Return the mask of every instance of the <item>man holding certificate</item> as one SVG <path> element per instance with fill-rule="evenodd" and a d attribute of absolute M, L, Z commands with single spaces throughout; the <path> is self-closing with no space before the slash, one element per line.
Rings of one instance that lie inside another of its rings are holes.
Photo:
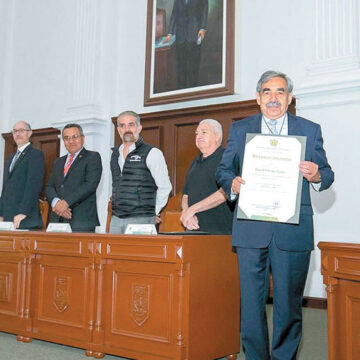
<path fill-rule="evenodd" d="M 262 113 L 232 124 L 225 152 L 217 171 L 217 181 L 230 199 L 238 199 L 238 209 L 233 221 L 232 245 L 236 247 L 239 263 L 241 290 L 241 326 L 242 342 L 247 359 L 295 359 L 301 337 L 302 325 L 302 300 L 309 264 L 311 251 L 314 247 L 313 240 L 313 213 L 310 197 L 310 184 L 317 192 L 329 188 L 334 180 L 334 174 L 326 158 L 320 126 L 306 119 L 294 116 L 287 112 L 288 107 L 291 102 L 293 85 L 291 79 L 281 72 L 267 71 L 261 77 L 257 85 L 256 97 Z M 267 263 L 270 263 L 274 283 L 273 332 L 272 348 L 270 353 L 265 309 L 267 269 Z"/>

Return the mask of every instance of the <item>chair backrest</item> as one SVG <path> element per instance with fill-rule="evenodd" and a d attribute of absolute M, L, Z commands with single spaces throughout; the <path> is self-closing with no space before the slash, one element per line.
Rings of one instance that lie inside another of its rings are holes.
<path fill-rule="evenodd" d="M 182 211 L 181 205 L 182 197 L 182 193 L 178 193 L 174 196 L 170 197 L 167 204 L 165 208 L 161 214 L 161 218 L 162 222 L 160 224 L 159 228 L 159 232 L 185 231 L 181 223 L 180 219 Z"/>
<path fill-rule="evenodd" d="M 108 234 L 110 230 L 110 226 L 112 214 L 112 197 L 110 197 L 108 202 L 107 211 L 107 218 L 105 231 L 106 231 Z"/>
<path fill-rule="evenodd" d="M 39 199 L 39 205 L 40 213 L 42 218 L 43 226 L 42 228 L 44 231 L 47 227 L 48 223 L 49 207 L 49 203 L 45 200 Z"/>

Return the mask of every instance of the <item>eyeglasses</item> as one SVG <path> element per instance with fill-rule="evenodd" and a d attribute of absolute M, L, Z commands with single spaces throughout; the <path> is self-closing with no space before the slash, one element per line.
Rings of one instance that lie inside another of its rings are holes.
<path fill-rule="evenodd" d="M 12 130 L 12 134 L 17 134 L 15 133 L 23 134 L 25 132 L 30 131 L 32 130 L 22 128 L 20 129 L 14 129 Z"/>
<path fill-rule="evenodd" d="M 82 136 L 83 135 L 76 134 L 75 135 L 69 136 L 64 136 L 63 138 L 64 142 L 68 142 L 72 140 L 76 141 L 79 140 Z"/>

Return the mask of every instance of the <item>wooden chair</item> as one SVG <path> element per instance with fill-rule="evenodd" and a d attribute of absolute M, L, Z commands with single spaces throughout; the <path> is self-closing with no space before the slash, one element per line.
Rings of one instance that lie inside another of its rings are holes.
<path fill-rule="evenodd" d="M 44 230 L 46 229 L 48 224 L 49 208 L 49 203 L 45 200 L 39 199 L 39 206 L 40 212 L 42 219 L 43 225 L 42 229 Z"/>
<path fill-rule="evenodd" d="M 180 232 L 185 230 L 181 223 L 180 219 L 182 210 L 181 205 L 182 193 L 178 193 L 174 196 L 170 197 L 167 204 L 165 208 L 161 214 L 161 218 L 162 222 L 160 224 L 159 228 L 159 232 L 165 232 L 180 231 Z"/>
<path fill-rule="evenodd" d="M 107 211 L 107 217 L 105 230 L 107 234 L 110 230 L 110 226 L 112 214 L 112 197 L 110 197 L 108 202 Z"/>

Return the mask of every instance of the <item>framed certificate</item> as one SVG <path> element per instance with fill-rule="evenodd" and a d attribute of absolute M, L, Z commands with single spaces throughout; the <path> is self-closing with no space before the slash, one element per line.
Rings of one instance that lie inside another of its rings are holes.
<path fill-rule="evenodd" d="M 239 196 L 237 218 L 243 219 L 298 224 L 299 222 L 300 203 L 302 186 L 302 174 L 299 169 L 299 163 L 305 159 L 306 137 L 302 136 L 281 136 L 254 134 L 247 134 L 245 150 L 241 177 L 247 182 L 241 186 Z"/>

